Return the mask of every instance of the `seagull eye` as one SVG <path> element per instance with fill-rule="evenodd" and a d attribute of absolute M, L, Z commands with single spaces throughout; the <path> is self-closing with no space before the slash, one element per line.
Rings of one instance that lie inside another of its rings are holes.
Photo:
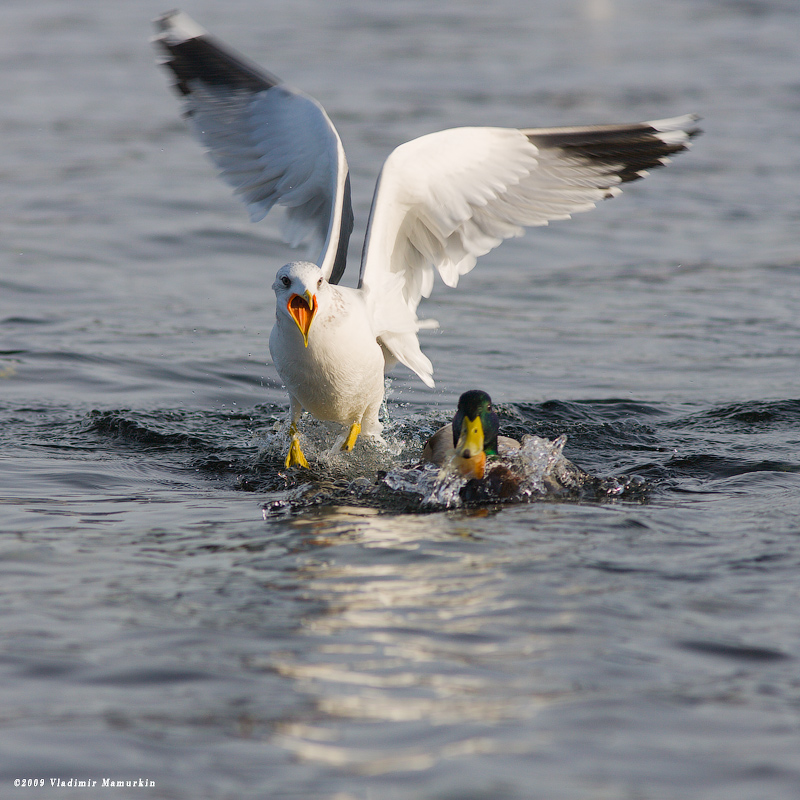
<path fill-rule="evenodd" d="M 323 278 L 318 279 L 317 287 L 318 291 L 321 287 L 323 283 Z"/>
<path fill-rule="evenodd" d="M 281 277 L 282 284 L 283 282 L 284 287 L 288 288 L 291 284 L 291 280 L 286 276 Z"/>

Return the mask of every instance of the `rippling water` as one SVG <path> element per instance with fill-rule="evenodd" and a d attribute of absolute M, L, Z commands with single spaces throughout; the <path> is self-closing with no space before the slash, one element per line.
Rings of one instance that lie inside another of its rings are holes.
<path fill-rule="evenodd" d="M 798 5 L 787 0 L 604 0 L 465 2 L 192 2 L 184 10 L 271 70 L 321 99 L 341 132 L 351 162 L 357 225 L 350 261 L 357 260 L 374 178 L 390 148 L 418 134 L 461 124 L 542 125 L 648 119 L 698 111 L 706 132 L 691 152 L 592 213 L 530 233 L 488 255 L 454 292 L 440 286 L 422 310 L 443 326 L 423 336 L 438 384 L 433 392 L 399 368 L 392 374 L 388 405 L 390 453 L 361 446 L 350 459 L 320 460 L 308 476 L 284 475 L 275 427 L 285 414 L 286 396 L 268 359 L 273 271 L 290 257 L 271 222 L 252 227 L 190 138 L 147 43 L 156 2 L 110 3 L 93 0 L 6 0 L 0 9 L 2 229 L 0 287 L 0 676 L 0 795 L 11 797 L 15 779 L 45 779 L 48 788 L 13 794 L 51 797 L 50 780 L 151 780 L 155 787 L 115 790 L 114 797 L 330 800 L 584 800 L 784 800 L 800 794 L 800 325 Z M 460 392 L 475 385 L 493 394 L 506 433 L 568 439 L 563 454 L 597 481 L 587 491 L 520 504 L 419 513 L 414 497 L 391 491 L 382 476 L 415 461 L 425 437 L 450 416 Z M 73 784 L 60 797 L 93 796 Z"/>

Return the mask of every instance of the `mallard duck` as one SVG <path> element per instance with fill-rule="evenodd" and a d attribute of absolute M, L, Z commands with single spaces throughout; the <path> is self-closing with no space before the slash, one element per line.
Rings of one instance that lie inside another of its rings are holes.
<path fill-rule="evenodd" d="M 519 463 L 518 454 L 522 446 L 516 439 L 499 435 L 499 418 L 493 407 L 491 397 L 483 390 L 470 390 L 461 395 L 453 421 L 439 429 L 425 444 L 422 460 L 441 467 L 440 477 L 456 471 L 467 480 L 459 491 L 462 500 L 471 504 L 491 504 L 501 500 L 513 499 L 531 476 Z M 592 481 L 591 476 L 565 458 L 558 458 L 549 472 L 537 474 L 538 492 L 544 491 L 551 496 L 562 496 L 566 493 L 579 492 Z M 539 441 L 547 444 L 564 446 L 561 437 L 553 442 Z"/>
<path fill-rule="evenodd" d="M 487 457 L 500 457 L 512 454 L 520 448 L 520 443 L 514 439 L 499 435 L 499 418 L 493 407 L 491 397 L 483 390 L 469 390 L 460 396 L 453 420 L 431 436 L 423 449 L 423 461 L 433 463 L 440 467 L 451 466 L 468 479 L 483 479 L 486 474 Z"/>
<path fill-rule="evenodd" d="M 321 104 L 236 54 L 181 11 L 173 11 L 158 18 L 155 42 L 181 96 L 189 126 L 257 222 L 276 205 L 287 208 L 286 239 L 292 246 L 308 241 L 317 263 L 298 261 L 282 266 L 275 279 L 276 319 L 269 342 L 274 365 L 290 396 L 288 467 L 308 465 L 299 443 L 298 426 L 303 410 L 320 420 L 340 423 L 343 431 L 335 446 L 350 451 L 360 434 L 380 439 L 379 411 L 384 397 L 384 371 L 400 362 L 416 373 L 431 388 L 433 365 L 420 349 L 417 331 L 437 324 L 417 317 L 420 300 L 430 295 L 436 270 L 450 287 L 474 267 L 477 258 L 528 227 L 566 219 L 620 193 L 621 185 L 641 178 L 687 148 L 698 131 L 694 114 L 633 124 L 547 128 L 461 127 L 428 134 L 399 146 L 384 163 L 372 203 L 357 288 L 340 287 L 353 222 L 348 167 L 340 137 Z"/>

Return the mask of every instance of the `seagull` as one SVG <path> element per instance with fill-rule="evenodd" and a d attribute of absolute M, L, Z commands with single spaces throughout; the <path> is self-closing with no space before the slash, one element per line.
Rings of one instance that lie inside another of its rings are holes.
<path fill-rule="evenodd" d="M 282 234 L 291 247 L 306 243 L 314 261 L 295 261 L 280 268 L 275 279 L 276 317 L 269 343 L 273 363 L 290 396 L 288 467 L 308 465 L 299 441 L 299 423 L 304 410 L 316 418 L 343 426 L 334 448 L 351 451 L 360 433 L 379 440 L 382 428 L 378 415 L 384 396 L 384 372 L 400 362 L 413 371 L 428 387 L 434 387 L 432 362 L 420 350 L 418 331 L 438 324 L 417 317 L 418 304 L 432 292 L 435 273 L 451 288 L 475 266 L 476 260 L 510 237 L 522 235 L 525 228 L 568 218 L 620 193 L 620 185 L 643 177 L 689 147 L 699 118 L 692 114 L 641 123 L 545 128 L 462 127 L 430 133 L 400 145 L 388 156 L 379 175 L 369 215 L 357 288 L 341 286 L 353 220 L 348 166 L 340 137 L 324 109 L 315 99 L 290 86 L 228 47 L 180 10 L 156 18 L 153 41 L 183 101 L 183 109 L 190 128 L 235 194 L 243 200 L 256 223 L 277 205 L 286 209 Z"/>

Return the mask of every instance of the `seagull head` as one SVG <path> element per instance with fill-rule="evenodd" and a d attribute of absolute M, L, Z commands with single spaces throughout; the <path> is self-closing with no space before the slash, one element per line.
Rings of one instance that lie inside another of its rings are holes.
<path fill-rule="evenodd" d="M 479 390 L 470 390 L 461 395 L 452 423 L 453 437 L 455 452 L 455 463 L 460 472 L 467 477 L 483 478 L 485 468 L 486 456 L 497 455 L 497 439 L 499 431 L 499 419 L 493 408 L 491 399 L 486 392 Z"/>
<path fill-rule="evenodd" d="M 282 267 L 277 273 L 273 288 L 277 297 L 276 310 L 278 315 L 285 313 L 294 321 L 303 337 L 304 344 L 307 348 L 310 328 L 318 309 L 317 295 L 327 287 L 327 282 L 321 269 L 310 262 L 292 262 Z"/>

